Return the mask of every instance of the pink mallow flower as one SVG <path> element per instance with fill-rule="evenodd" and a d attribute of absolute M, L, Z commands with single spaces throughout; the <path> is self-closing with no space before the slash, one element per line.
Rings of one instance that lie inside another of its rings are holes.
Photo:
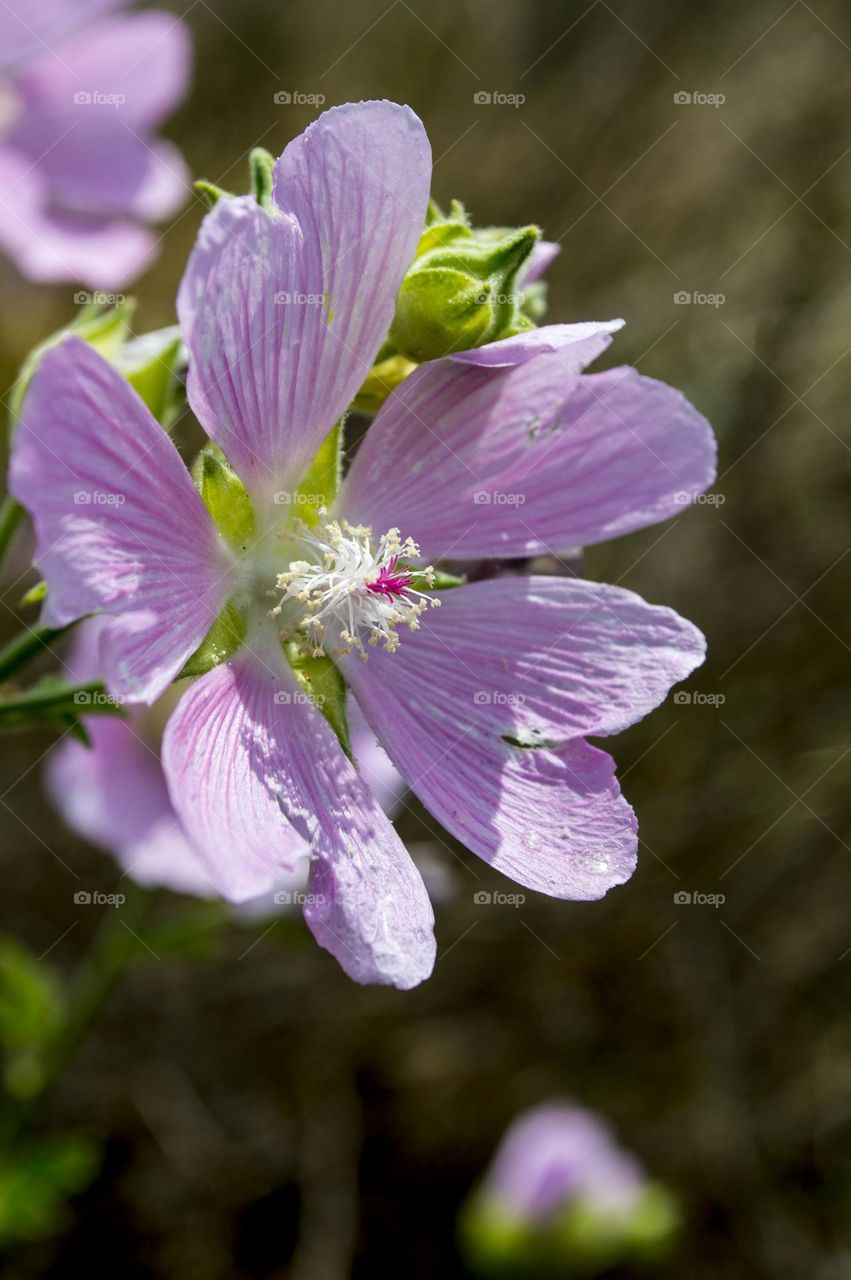
<path fill-rule="evenodd" d="M 0 245 L 29 279 L 48 282 L 77 281 L 96 289 L 116 290 L 136 278 L 154 258 L 157 240 L 147 224 L 165 219 L 179 209 L 191 189 L 183 158 L 172 144 L 156 138 L 156 129 L 185 96 L 190 70 L 190 46 L 187 28 L 171 14 L 154 10 L 133 14 L 109 14 L 127 5 L 125 0 L 15 0 L 0 6 Z"/>
<path fill-rule="evenodd" d="M 219 897 L 218 889 L 185 832 L 170 799 L 160 756 L 162 730 L 170 700 L 177 701 L 177 689 L 152 707 L 128 705 L 122 718 L 105 715 L 83 716 L 90 742 L 88 746 L 68 735 L 48 756 L 45 768 L 47 794 L 67 824 L 83 838 L 114 857 L 125 873 L 140 884 L 204 898 Z M 399 807 L 406 787 L 368 726 L 353 698 L 349 703 L 349 728 L 354 759 L 384 811 L 392 817 Z M 63 668 L 67 679 L 81 683 L 99 678 L 99 634 L 106 622 L 103 616 L 87 619 L 78 626 Z M 288 901 L 301 901 L 307 888 L 308 864 L 306 859 L 279 876 L 267 891 L 249 904 L 254 914 L 277 911 Z"/>
<path fill-rule="evenodd" d="M 614 1263 L 659 1261 L 670 1249 L 681 1223 L 677 1202 L 664 1185 L 651 1179 L 636 1158 L 622 1147 L 603 1118 L 572 1102 L 556 1100 L 525 1111 L 511 1123 L 483 1180 L 464 1206 L 461 1216 L 462 1237 L 472 1268 L 486 1274 L 589 1277 L 606 1274 Z"/>
<path fill-rule="evenodd" d="M 691 624 L 625 590 L 576 579 L 507 577 L 431 592 L 428 561 L 520 557 L 605 540 L 677 514 L 714 476 L 714 443 L 709 425 L 677 392 L 626 367 L 580 377 L 620 323 L 553 326 L 420 367 L 392 393 L 372 424 L 330 511 L 309 528 L 291 518 L 308 466 L 365 379 L 393 318 L 396 295 L 425 221 L 431 154 L 422 124 L 409 108 L 383 102 L 334 107 L 289 145 L 277 163 L 272 210 L 249 198 L 223 199 L 206 217 L 179 292 L 178 312 L 189 355 L 188 394 L 194 413 L 246 484 L 254 509 L 254 532 L 237 548 L 220 535 L 172 442 L 125 381 L 85 343 L 70 337 L 44 356 L 28 394 L 13 450 L 11 487 L 35 518 L 38 563 L 49 588 L 43 621 L 56 628 L 90 612 L 107 614 L 100 636 L 99 666 L 111 693 L 150 704 L 168 688 L 229 601 L 244 619 L 244 639 L 235 653 L 186 688 L 165 730 L 162 759 L 171 802 L 216 887 L 233 901 L 255 897 L 306 854 L 311 860 L 309 928 L 355 980 L 411 987 L 430 974 L 434 958 L 433 913 L 420 876 L 383 811 L 322 713 L 303 695 L 280 640 L 332 657 L 396 768 L 427 809 L 468 848 L 521 885 L 561 898 L 594 900 L 631 875 L 636 859 L 636 819 L 615 781 L 613 759 L 584 738 L 612 734 L 638 721 L 704 659 L 704 639 Z"/>
<path fill-rule="evenodd" d="M 619 1146 L 607 1124 L 588 1110 L 568 1102 L 555 1101 L 528 1110 L 515 1119 L 503 1137 L 480 1191 L 483 1197 L 495 1203 L 508 1216 L 522 1221 L 544 1223 L 579 1200 L 603 1214 L 627 1215 L 637 1207 L 647 1178 L 637 1161 Z"/>

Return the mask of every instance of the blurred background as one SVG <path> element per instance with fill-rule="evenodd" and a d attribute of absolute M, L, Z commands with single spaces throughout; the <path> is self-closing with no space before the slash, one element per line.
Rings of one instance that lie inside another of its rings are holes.
<path fill-rule="evenodd" d="M 587 553 L 584 575 L 626 586 L 693 619 L 708 636 L 710 657 L 677 698 L 609 745 L 640 823 L 641 861 L 633 880 L 597 904 L 560 903 L 529 893 L 521 906 L 475 903 L 475 893 L 512 887 L 456 845 L 410 801 L 399 829 L 441 868 L 437 966 L 432 980 L 411 993 L 355 987 L 295 919 L 200 926 L 182 955 L 138 955 L 33 1121 L 38 1131 L 83 1130 L 98 1140 L 99 1170 L 46 1234 L 7 1253 L 5 1275 L 149 1278 L 465 1276 L 455 1217 L 512 1117 L 524 1107 L 564 1094 L 605 1113 L 624 1142 L 680 1199 L 686 1227 L 659 1280 L 796 1276 L 827 1280 L 851 1277 L 851 1022 L 851 870 L 848 371 L 851 348 L 851 13 L 839 0 L 726 2 L 509 0 L 362 0 L 346 7 L 329 0 L 197 0 L 164 6 L 185 17 L 197 45 L 193 94 L 167 127 L 196 175 L 244 191 L 247 151 L 257 143 L 277 153 L 319 110 L 280 96 L 322 95 L 325 104 L 378 96 L 409 103 L 424 120 L 435 154 L 434 197 L 463 199 L 477 224 L 538 222 L 563 250 L 550 274 L 550 320 L 627 319 L 601 365 L 627 362 L 682 389 L 715 425 L 721 448 L 715 500 L 685 510 L 681 518 Z M 3 926 L 63 975 L 75 972 L 110 907 L 75 907 L 76 883 L 116 893 L 118 867 L 70 835 L 48 809 L 39 774 L 51 735 L 33 732 L 0 740 Z M 6 387 L 32 345 L 73 318 L 73 288 L 32 287 L 1 263 L 0 371 Z M 164 233 L 161 260 L 138 285 L 137 330 L 173 323 L 175 291 L 204 209 L 195 195 Z M 187 902 L 166 896 L 156 909 L 157 928 L 180 927 Z M 5 581 L 1 626 L 11 636 L 22 583 Z M 12 578 L 26 570 L 27 538 L 22 531 Z"/>

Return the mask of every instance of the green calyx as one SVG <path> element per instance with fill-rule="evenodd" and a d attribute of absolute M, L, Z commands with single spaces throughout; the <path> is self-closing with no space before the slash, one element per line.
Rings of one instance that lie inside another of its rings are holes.
<path fill-rule="evenodd" d="M 213 624 L 199 647 L 186 663 L 176 679 L 199 676 L 205 674 L 234 654 L 241 646 L 245 638 L 246 630 L 245 620 L 241 612 L 233 602 L 228 602 Z"/>
<path fill-rule="evenodd" d="M 263 208 L 270 209 L 272 204 L 275 159 L 265 148 L 256 147 L 249 154 L 249 175 L 250 193 Z M 235 194 L 205 179 L 194 181 L 194 189 L 202 197 L 209 208 L 214 208 L 220 200 L 235 198 Z"/>
<path fill-rule="evenodd" d="M 257 147 L 252 150 L 249 157 L 249 165 L 251 193 L 261 207 L 268 209 L 272 207 L 272 195 L 274 184 L 274 176 L 275 158 L 264 148 Z"/>
<path fill-rule="evenodd" d="M 230 465 L 221 449 L 216 444 L 208 443 L 198 456 L 193 467 L 193 478 L 201 496 L 219 532 L 227 544 L 235 551 L 244 552 L 250 544 L 255 528 L 255 516 L 251 501 L 243 483 Z"/>
<path fill-rule="evenodd" d="M 209 442 L 198 456 L 193 466 L 193 478 L 206 507 L 223 540 L 234 552 L 243 553 L 248 549 L 253 539 L 255 528 L 254 509 L 245 487 L 219 447 Z M 244 643 L 247 627 L 243 613 L 234 601 L 229 601 L 216 619 L 199 647 L 185 664 L 176 679 L 203 675 L 233 655 Z"/>
<path fill-rule="evenodd" d="M 181 377 L 186 365 L 186 352 L 177 325 L 168 327 L 131 338 L 121 344 L 111 361 L 136 391 L 160 424 L 168 431 L 182 406 L 183 392 Z"/>
<path fill-rule="evenodd" d="M 541 234 L 533 225 L 494 235 L 492 229 L 476 230 L 471 227 L 462 206 L 454 201 L 447 216 L 431 201 L 416 259 L 402 282 L 389 338 L 396 352 L 415 362 L 430 360 L 498 340 L 534 326 L 523 310 L 524 294 L 515 286 L 519 274 Z"/>
<path fill-rule="evenodd" d="M 342 675 L 332 660 L 324 655 L 316 656 L 303 652 L 296 644 L 288 643 L 283 650 L 306 699 L 312 702 L 324 716 L 334 731 L 346 755 L 352 759 L 352 752 L 346 710 L 346 685 Z"/>
<path fill-rule="evenodd" d="M 318 523 L 320 510 L 330 508 L 338 492 L 342 476 L 343 423 L 341 419 L 328 434 L 314 457 L 293 499 L 293 513 L 309 525 Z"/>
<path fill-rule="evenodd" d="M 27 357 L 12 388 L 8 401 L 10 428 L 14 429 L 19 419 L 25 397 L 40 362 L 45 354 L 69 336 L 74 335 L 89 343 L 107 360 L 114 362 L 130 332 L 130 325 L 135 307 L 134 299 L 126 299 L 117 305 L 106 308 L 95 302 L 88 302 L 82 305 L 79 313 L 72 323 L 55 332 L 33 349 Z"/>
<path fill-rule="evenodd" d="M 602 1208 L 580 1195 L 542 1221 L 518 1214 L 495 1196 L 480 1193 L 472 1197 L 463 1208 L 460 1220 L 462 1239 L 468 1254 L 481 1270 L 517 1274 L 564 1274 L 589 1278 L 614 1265 L 634 1260 L 635 1264 L 660 1262 L 669 1254 L 681 1224 L 681 1212 L 671 1193 L 661 1183 L 647 1183 L 635 1204 L 622 1212 Z"/>
<path fill-rule="evenodd" d="M 204 179 L 200 179 L 193 182 L 194 189 L 202 197 L 209 208 L 213 208 L 221 199 L 228 198 L 233 198 L 234 194 Z"/>

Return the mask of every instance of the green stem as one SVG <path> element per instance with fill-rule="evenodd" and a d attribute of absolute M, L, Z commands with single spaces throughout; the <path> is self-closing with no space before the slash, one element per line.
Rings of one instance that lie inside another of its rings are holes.
<path fill-rule="evenodd" d="M 4 680 L 50 645 L 54 639 L 61 635 L 64 629 L 53 629 L 38 624 L 22 632 L 0 649 L 0 681 Z"/>
<path fill-rule="evenodd" d="M 157 896 L 157 891 L 131 886 L 126 894 L 126 902 L 119 908 L 108 909 L 101 922 L 91 947 L 79 965 L 74 981 L 67 1015 L 45 1051 L 44 1066 L 38 1090 L 25 1098 L 10 1100 L 0 1128 L 4 1142 L 11 1142 L 26 1128 L 33 1114 L 57 1082 L 119 979 L 146 950 L 137 935 L 149 916 Z"/>
<path fill-rule="evenodd" d="M 0 566 L 3 561 L 17 527 L 24 513 L 23 509 L 20 505 L 11 495 L 7 495 L 0 504 Z"/>
<path fill-rule="evenodd" d="M 92 681 L 75 685 L 52 681 L 6 698 L 0 698 L 0 728 L 27 726 L 36 723 L 76 720 L 80 715 L 107 714 L 122 714 L 120 705 L 106 691 L 102 681 Z"/>

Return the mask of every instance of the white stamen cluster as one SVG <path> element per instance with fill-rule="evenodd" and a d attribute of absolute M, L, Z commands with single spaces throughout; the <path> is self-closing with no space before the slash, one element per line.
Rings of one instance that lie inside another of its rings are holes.
<path fill-rule="evenodd" d="M 367 526 L 354 526 L 343 520 L 335 520 L 310 528 L 301 521 L 294 522 L 293 539 L 304 547 L 310 559 L 294 560 L 275 582 L 283 594 L 270 616 L 283 617 L 282 641 L 297 640 L 311 655 L 339 656 L 356 650 L 364 661 L 368 657 L 363 638 L 371 648 L 381 643 L 385 651 L 393 653 L 400 643 L 397 627 L 403 624 L 414 630 L 418 628 L 420 615 L 430 606 L 439 606 L 439 601 L 406 583 L 411 573 L 431 588 L 435 576 L 432 567 L 410 569 L 407 564 L 420 556 L 419 546 L 410 538 L 401 541 L 398 528 L 391 528 L 381 537 L 373 551 L 372 530 Z"/>

